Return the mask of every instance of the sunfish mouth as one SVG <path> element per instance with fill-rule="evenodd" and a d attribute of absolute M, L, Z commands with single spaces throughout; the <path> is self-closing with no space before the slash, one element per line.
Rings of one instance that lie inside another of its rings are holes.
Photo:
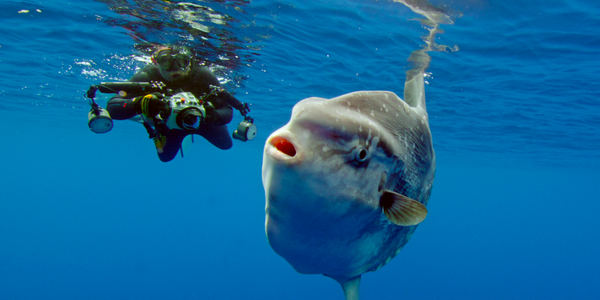
<path fill-rule="evenodd" d="M 279 161 L 284 162 L 291 163 L 299 160 L 301 156 L 301 152 L 299 150 L 298 143 L 294 141 L 294 138 L 287 134 L 273 134 L 267 141 L 266 153 L 273 158 Z"/>
<path fill-rule="evenodd" d="M 276 137 L 271 140 L 271 145 L 273 146 L 279 151 L 284 154 L 289 156 L 290 157 L 294 157 L 296 154 L 296 149 L 293 144 L 288 140 L 283 137 Z"/>

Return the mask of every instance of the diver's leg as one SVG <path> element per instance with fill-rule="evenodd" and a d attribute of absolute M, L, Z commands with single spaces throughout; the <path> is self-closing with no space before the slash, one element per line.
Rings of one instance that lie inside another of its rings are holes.
<path fill-rule="evenodd" d="M 177 155 L 181 148 L 181 144 L 183 140 L 187 134 L 184 130 L 176 130 L 166 129 L 162 135 L 166 138 L 165 143 L 161 148 L 157 147 L 157 152 L 159 159 L 163 162 L 168 162 L 172 160 Z M 159 138 L 158 136 L 154 139 Z"/>
<path fill-rule="evenodd" d="M 197 130 L 196 133 L 204 137 L 205 139 L 218 148 L 224 150 L 230 149 L 232 146 L 232 140 L 227 128 L 226 125 L 214 126 L 210 125 L 206 125 Z"/>

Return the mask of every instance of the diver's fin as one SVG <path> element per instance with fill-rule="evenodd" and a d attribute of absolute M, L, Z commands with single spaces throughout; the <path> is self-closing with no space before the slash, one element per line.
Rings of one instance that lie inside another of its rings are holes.
<path fill-rule="evenodd" d="M 346 299 L 347 300 L 359 300 L 359 289 L 360 285 L 361 275 L 352 278 L 340 277 L 336 277 L 325 275 L 326 276 L 331 278 L 335 280 L 342 286 Z"/>
<path fill-rule="evenodd" d="M 380 205 L 389 221 L 397 225 L 404 226 L 410 226 L 419 224 L 424 220 L 427 214 L 427 210 L 425 206 L 417 201 L 389 190 L 385 190 L 380 199 Z"/>
<path fill-rule="evenodd" d="M 181 147 L 180 152 L 181 150 L 181 156 L 183 157 L 188 153 L 192 146 L 193 142 L 193 134 L 189 134 L 182 140 Z"/>

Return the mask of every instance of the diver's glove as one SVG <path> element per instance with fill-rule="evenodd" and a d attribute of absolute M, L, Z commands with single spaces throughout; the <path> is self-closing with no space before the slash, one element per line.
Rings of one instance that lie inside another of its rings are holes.
<path fill-rule="evenodd" d="M 136 108 L 137 113 L 145 115 L 146 117 L 153 118 L 157 115 L 161 113 L 168 113 L 168 107 L 167 103 L 162 100 L 164 97 L 161 93 L 155 92 L 147 95 L 134 98 L 134 104 Z"/>
<path fill-rule="evenodd" d="M 205 115 L 204 118 L 204 122 L 210 124 L 215 123 L 219 120 L 219 116 L 214 106 L 209 102 L 205 102 L 203 106 L 204 106 Z"/>
<path fill-rule="evenodd" d="M 239 110 L 242 115 L 242 116 L 246 117 L 246 115 L 250 112 L 250 108 L 248 103 L 243 103 L 243 105 L 241 109 L 239 109 Z"/>

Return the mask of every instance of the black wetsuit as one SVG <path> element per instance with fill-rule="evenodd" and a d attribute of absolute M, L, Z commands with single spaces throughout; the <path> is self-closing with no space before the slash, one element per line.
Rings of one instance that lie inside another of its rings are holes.
<path fill-rule="evenodd" d="M 157 66 L 152 64 L 145 67 L 133 76 L 129 81 L 134 82 L 142 82 L 161 81 L 166 84 L 166 88 L 171 89 L 173 93 L 184 92 L 191 92 L 199 99 L 206 95 L 211 93 L 210 85 L 221 87 L 218 79 L 207 68 L 192 63 L 192 69 L 188 75 L 184 78 L 179 79 L 174 82 L 168 82 L 163 79 Z M 224 150 L 232 147 L 232 140 L 226 126 L 232 120 L 233 114 L 232 107 L 239 110 L 243 108 L 243 104 L 238 100 L 226 91 L 222 90 L 215 95 L 211 95 L 203 101 L 208 101 L 214 106 L 217 117 L 214 118 L 211 123 L 204 122 L 194 133 L 202 136 L 211 143 L 217 147 Z M 133 102 L 133 98 L 145 95 L 127 95 L 127 98 L 117 96 L 110 99 L 107 104 L 107 109 L 113 119 L 120 120 L 129 119 L 139 114 Z M 161 130 L 161 134 L 166 136 L 166 143 L 158 155 L 161 161 L 167 162 L 173 159 L 177 154 L 181 147 L 181 143 L 185 137 L 190 133 L 182 130 L 165 128 Z"/>

